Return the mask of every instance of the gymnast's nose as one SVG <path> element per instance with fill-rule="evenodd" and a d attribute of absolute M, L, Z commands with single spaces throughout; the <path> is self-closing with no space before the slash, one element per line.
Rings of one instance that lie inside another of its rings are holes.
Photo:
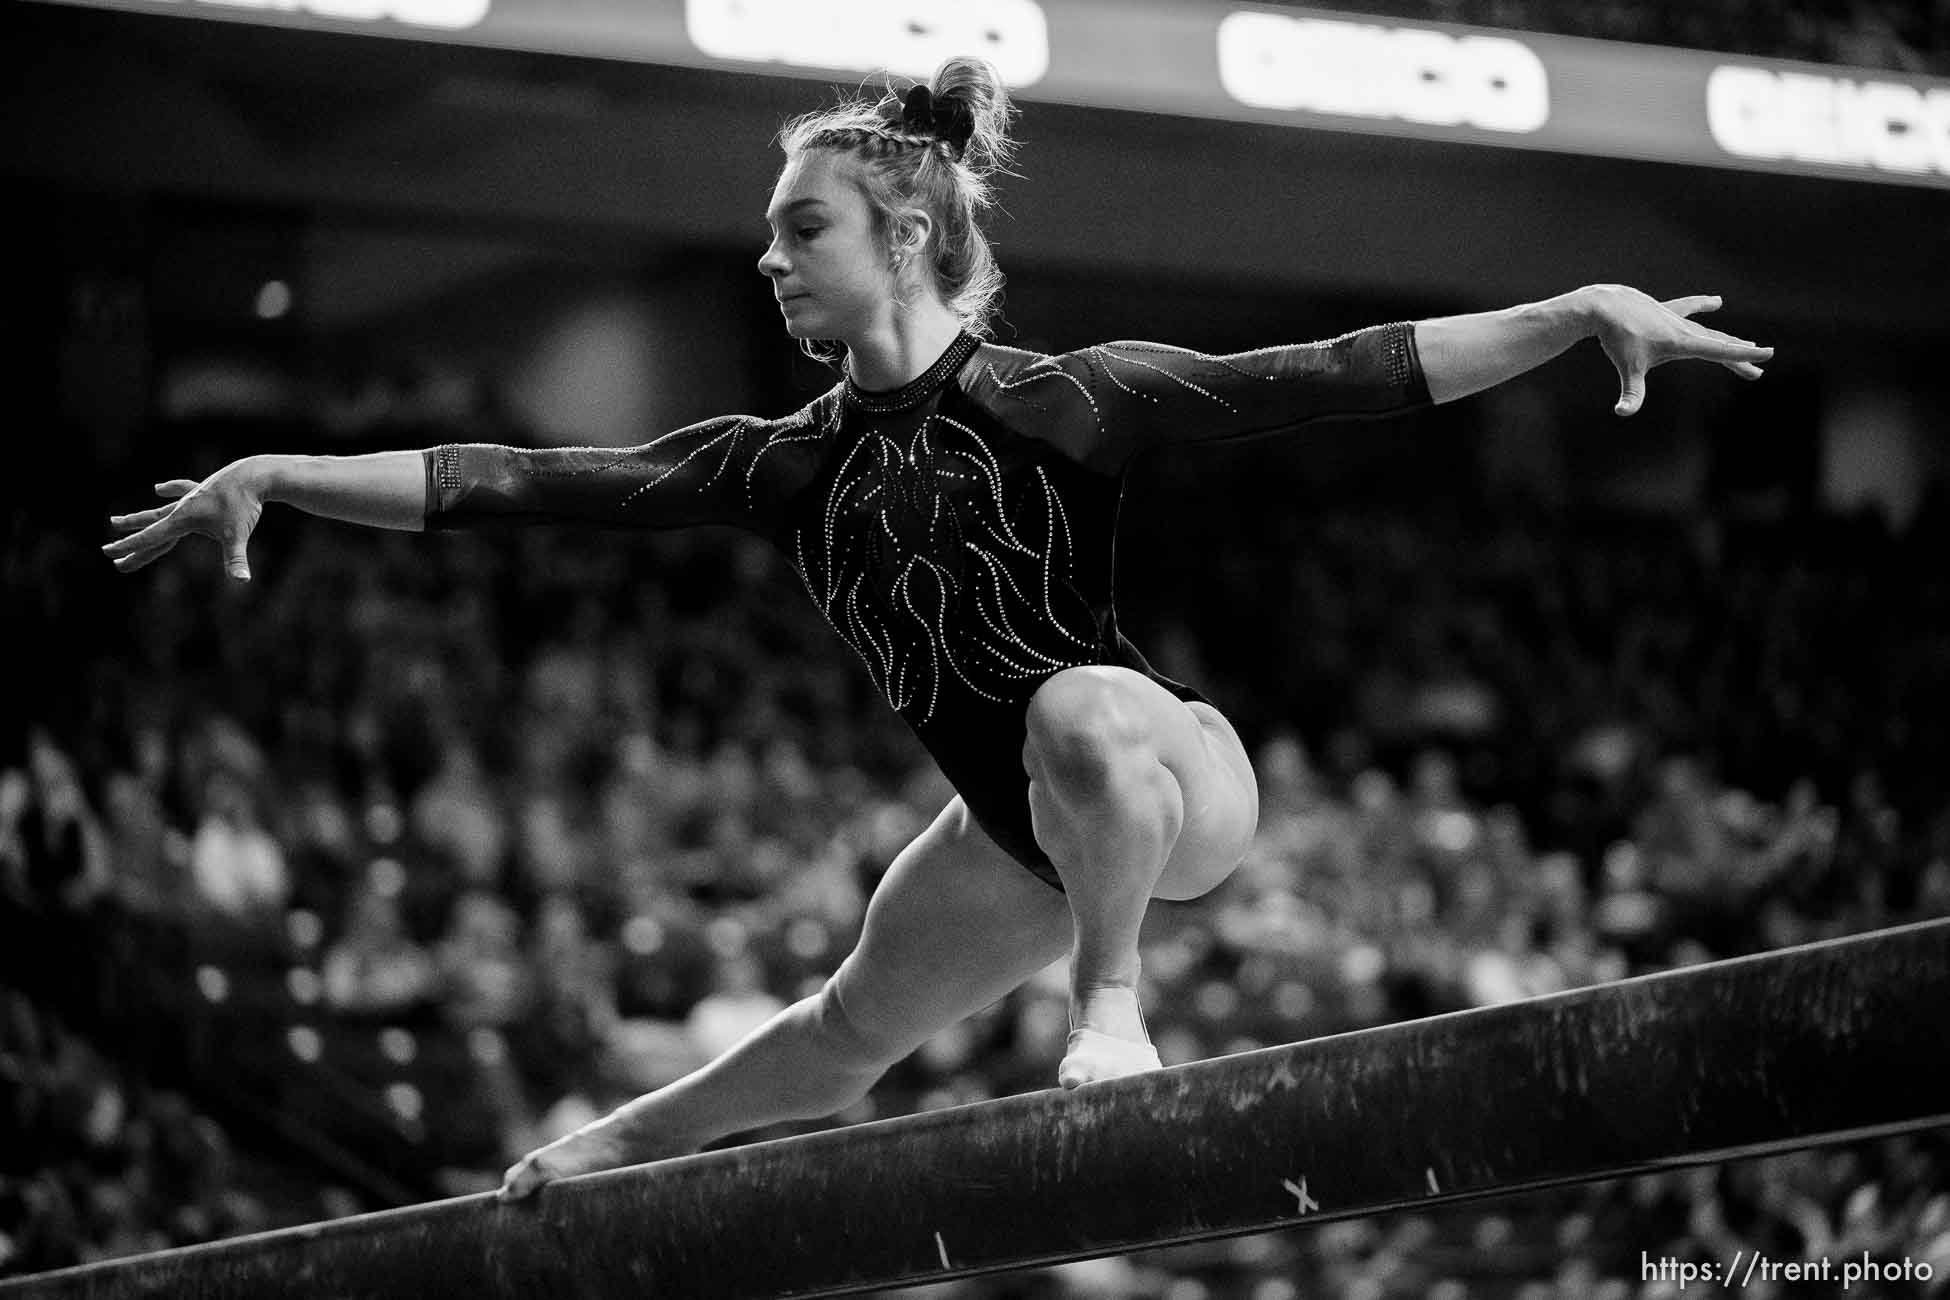
<path fill-rule="evenodd" d="M 789 265 L 781 249 L 779 239 L 775 237 L 758 261 L 757 268 L 760 273 L 776 280 L 789 272 Z"/>

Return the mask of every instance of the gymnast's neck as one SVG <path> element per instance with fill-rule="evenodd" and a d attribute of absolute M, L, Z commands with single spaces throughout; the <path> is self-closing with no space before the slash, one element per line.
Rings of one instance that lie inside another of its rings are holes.
<path fill-rule="evenodd" d="M 926 372 L 956 340 L 962 330 L 959 318 L 935 295 L 927 293 L 905 308 L 896 306 L 859 337 L 845 340 L 848 348 L 847 372 L 855 385 L 869 392 L 896 391 Z"/>

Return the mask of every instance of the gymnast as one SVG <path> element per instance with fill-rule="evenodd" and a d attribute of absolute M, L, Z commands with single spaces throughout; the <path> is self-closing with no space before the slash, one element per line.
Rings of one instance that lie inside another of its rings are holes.
<path fill-rule="evenodd" d="M 1233 726 L 1203 695 L 1156 672 L 1118 628 L 1111 585 L 1114 530 L 1124 469 L 1149 446 L 1288 431 L 1321 418 L 1384 416 L 1481 392 L 1594 336 L 1620 375 L 1619 417 L 1641 407 L 1647 371 L 1670 359 L 1706 359 L 1753 380 L 1773 352 L 1690 319 L 1721 304 L 1709 295 L 1660 302 L 1628 286 L 1596 285 L 1501 311 L 1376 326 L 1322 341 L 1217 357 L 1149 342 L 1114 342 L 1052 357 L 987 341 L 1002 278 L 978 221 L 1011 157 L 1009 98 L 988 63 L 956 57 L 925 85 L 804 115 L 781 131 L 784 162 L 766 213 L 772 238 L 759 261 L 789 335 L 840 371 L 831 390 L 784 418 L 719 417 L 626 449 L 460 445 L 347 457 L 255 456 L 156 489 L 167 504 L 111 519 L 122 536 L 103 549 L 123 573 L 146 567 L 191 534 L 217 539 L 230 577 L 248 581 L 247 541 L 266 502 L 335 519 L 400 530 L 564 521 L 657 528 L 729 522 L 772 542 L 958 792 L 893 863 L 873 895 L 858 944 L 820 991 L 788 1008 L 709 1065 L 527 1155 L 506 1172 L 500 1195 L 520 1198 L 556 1178 L 681 1154 L 762 1124 L 827 1116 L 859 1100 L 884 1071 L 942 1028 L 987 1006 L 1066 953 L 1071 960 L 1070 1032 L 1057 1081 L 1068 1089 L 1160 1067 L 1138 1005 L 1140 924 L 1152 899 L 1190 900 L 1216 887 L 1238 864 L 1257 826 L 1255 776 Z"/>

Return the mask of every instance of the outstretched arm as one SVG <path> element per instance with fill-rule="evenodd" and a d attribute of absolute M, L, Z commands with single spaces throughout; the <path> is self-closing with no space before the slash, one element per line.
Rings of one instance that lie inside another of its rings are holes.
<path fill-rule="evenodd" d="M 1480 392 L 1548 361 L 1584 338 L 1596 337 L 1620 374 L 1619 416 L 1634 414 L 1643 402 L 1646 372 L 1667 361 L 1692 358 L 1719 362 L 1746 379 L 1758 379 L 1773 350 L 1702 325 L 1689 318 L 1720 306 L 1717 296 L 1691 296 L 1662 303 L 1626 285 L 1592 285 L 1548 300 L 1492 312 L 1370 327 L 1323 341 L 1218 356 L 1147 342 L 1114 342 L 1042 360 L 1002 375 L 992 366 L 983 378 L 999 399 L 1080 430 L 1067 449 L 1078 459 L 1110 470 L 1146 446 L 1241 437 L 1297 428 L 1317 420 L 1388 416 Z"/>
<path fill-rule="evenodd" d="M 462 444 L 354 457 L 262 456 L 234 462 L 201 483 L 175 479 L 156 488 L 171 504 L 110 520 L 126 536 L 102 548 L 123 573 L 159 560 L 187 535 L 212 537 L 224 547 L 226 570 L 234 580 L 250 579 L 246 545 L 266 502 L 281 501 L 315 515 L 372 526 L 409 530 L 489 523 L 576 522 L 612 526 L 660 528 L 706 523 L 752 524 L 784 488 L 781 457 L 766 455 L 771 449 L 816 439 L 808 413 L 774 423 L 736 415 L 689 426 L 639 447 L 526 449 L 485 444 Z"/>
<path fill-rule="evenodd" d="M 1620 396 L 1613 409 L 1620 417 L 1635 414 L 1644 400 L 1646 373 L 1655 366 L 1671 360 L 1698 359 L 1720 363 L 1745 379 L 1758 379 L 1774 350 L 1705 326 L 1689 318 L 1722 305 L 1718 296 L 1698 295 L 1660 302 L 1626 285 L 1592 285 L 1547 300 L 1497 311 L 1421 321 L 1414 324 L 1416 346 L 1432 400 L 1439 404 L 1482 391 L 1544 363 L 1585 338 L 1596 337 L 1620 375 Z"/>

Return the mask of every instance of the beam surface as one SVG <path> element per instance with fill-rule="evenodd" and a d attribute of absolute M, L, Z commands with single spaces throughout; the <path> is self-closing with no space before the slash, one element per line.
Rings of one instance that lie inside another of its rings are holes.
<path fill-rule="evenodd" d="M 566 1180 L 516 1207 L 479 1195 L 49 1273 L 0 1286 L 5 1297 L 263 1296 L 396 1297 L 400 1295 L 726 1297 L 835 1295 L 1934 1127 L 1949 1123 L 1950 919 L 1206 1061 L 1066 1093 L 1054 1090 Z"/>

